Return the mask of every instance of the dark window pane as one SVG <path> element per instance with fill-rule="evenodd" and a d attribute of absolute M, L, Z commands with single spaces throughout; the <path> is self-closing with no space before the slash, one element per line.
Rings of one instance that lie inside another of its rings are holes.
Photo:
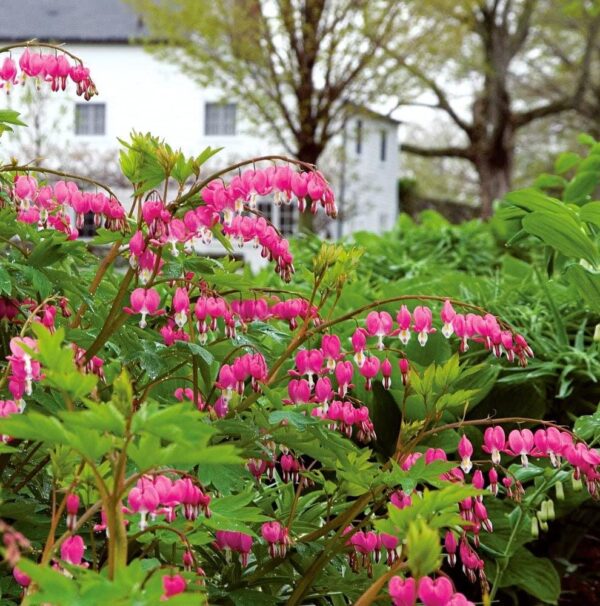
<path fill-rule="evenodd" d="M 283 236 L 289 236 L 296 233 L 297 215 L 297 208 L 292 204 L 285 204 L 280 207 L 280 223 L 279 228 Z"/>
<path fill-rule="evenodd" d="M 356 125 L 356 152 L 357 154 L 361 154 L 362 150 L 362 122 L 361 120 L 357 120 Z"/>
<path fill-rule="evenodd" d="M 230 103 L 231 104 L 206 103 L 205 110 L 205 135 L 236 135 L 236 104 Z"/>
<path fill-rule="evenodd" d="M 381 134 L 380 147 L 380 158 L 381 162 L 386 160 L 387 146 L 387 132 L 383 129 L 380 134 Z"/>
<path fill-rule="evenodd" d="M 80 135 L 105 135 L 105 118 L 106 108 L 105 104 L 97 103 L 82 103 L 75 106 L 75 134 Z"/>

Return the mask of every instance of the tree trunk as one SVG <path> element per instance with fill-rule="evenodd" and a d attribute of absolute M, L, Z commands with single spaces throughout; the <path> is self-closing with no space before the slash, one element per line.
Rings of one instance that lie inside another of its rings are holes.
<path fill-rule="evenodd" d="M 505 162 L 499 163 L 488 157 L 484 157 L 476 160 L 476 168 L 478 175 L 481 206 L 481 218 L 488 220 L 492 216 L 493 212 L 493 205 L 495 201 L 502 198 L 511 188 L 512 166 L 512 162 Z M 503 150 L 512 156 L 514 149 L 509 150 Z"/>

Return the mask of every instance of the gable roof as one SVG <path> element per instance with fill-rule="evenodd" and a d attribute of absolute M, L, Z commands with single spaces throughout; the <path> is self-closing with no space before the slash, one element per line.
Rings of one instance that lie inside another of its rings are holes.
<path fill-rule="evenodd" d="M 92 43 L 96 42 L 109 43 L 127 43 L 133 38 L 138 38 L 148 33 L 142 21 L 123 0 L 1 0 L 0 41 L 24 41 L 36 38 L 41 41 L 75 42 Z"/>

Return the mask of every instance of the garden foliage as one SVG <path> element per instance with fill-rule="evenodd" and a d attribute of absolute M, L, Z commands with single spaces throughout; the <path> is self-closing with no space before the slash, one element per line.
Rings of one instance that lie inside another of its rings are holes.
<path fill-rule="evenodd" d="M 288 243 L 256 210 L 259 197 L 336 217 L 335 195 L 317 168 L 277 156 L 251 159 L 208 176 L 203 165 L 217 150 L 189 158 L 150 135 L 133 133 L 121 150 L 121 169 L 131 184 L 131 208 L 127 211 L 109 188 L 93 181 L 10 161 L 0 167 L 0 292 L 2 367 L 0 412 L 3 556 L 2 600 L 8 604 L 155 604 L 164 599 L 176 604 L 394 604 L 459 605 L 524 591 L 543 603 L 557 603 L 561 580 L 552 562 L 531 550 L 540 532 L 552 531 L 554 516 L 598 494 L 597 413 L 579 418 L 573 430 L 546 418 L 545 405 L 534 407 L 520 389 L 552 391 L 553 407 L 573 394 L 599 363 L 589 344 L 589 319 L 572 306 L 572 287 L 585 289 L 596 273 L 596 226 L 585 194 L 559 201 L 537 191 L 511 195 L 503 212 L 524 231 L 551 246 L 552 271 L 566 274 L 550 284 L 521 258 L 496 254 L 496 230 L 473 223 L 454 229 L 432 214 L 419 227 L 402 218 L 397 231 L 380 238 L 358 234 L 353 245 L 301 241 L 300 263 Z M 70 77 L 87 97 L 96 90 L 78 58 L 50 61 L 57 53 L 27 48 L 18 64 L 4 62 L 0 77 L 13 86 L 20 81 L 62 89 Z M 232 258 L 212 259 L 198 253 L 214 237 L 231 253 L 237 246 L 257 246 L 275 271 L 273 277 L 253 276 Z M 91 212 L 99 232 L 90 244 L 107 248 L 103 256 L 92 254 L 77 232 Z M 527 290 L 533 282 L 550 297 L 538 318 L 530 306 L 541 305 Z M 16 114 L 1 113 L 5 131 L 20 123 Z M 585 170 L 583 158 L 563 195 Z M 555 336 L 546 329 L 552 319 L 561 330 Z M 572 220 L 578 227 L 576 239 L 568 234 Z M 543 253 L 518 251 L 537 260 Z"/>

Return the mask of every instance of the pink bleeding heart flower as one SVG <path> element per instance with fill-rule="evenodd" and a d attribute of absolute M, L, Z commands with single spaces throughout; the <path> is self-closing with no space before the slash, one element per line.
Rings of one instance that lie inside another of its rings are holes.
<path fill-rule="evenodd" d="M 534 447 L 534 437 L 532 432 L 528 429 L 524 429 L 522 430 L 513 430 L 509 433 L 508 440 L 508 444 L 510 448 L 510 453 L 515 456 L 520 455 L 522 464 L 524 467 L 528 467 L 528 459 L 527 455 L 533 451 Z"/>
<path fill-rule="evenodd" d="M 456 313 L 450 301 L 446 300 L 442 308 L 440 315 L 441 319 L 443 323 L 442 333 L 444 337 L 448 338 L 454 333 L 453 321 L 456 315 Z"/>
<path fill-rule="evenodd" d="M 365 323 L 367 333 L 371 336 L 378 336 L 378 349 L 382 350 L 384 347 L 383 338 L 391 333 L 393 328 L 393 320 L 389 313 L 372 311 L 367 316 Z"/>
<path fill-rule="evenodd" d="M 364 350 L 366 349 L 366 332 L 363 328 L 359 328 L 352 334 L 351 341 L 354 352 L 355 352 L 354 359 L 358 367 L 361 368 L 365 360 Z"/>
<path fill-rule="evenodd" d="M 182 593 L 186 590 L 187 582 L 183 576 L 179 575 L 170 575 L 168 576 L 163 576 L 162 581 L 164 593 L 161 597 L 161 601 L 165 601 L 174 596 Z"/>
<path fill-rule="evenodd" d="M 13 570 L 13 576 L 15 580 L 21 587 L 26 588 L 31 584 L 31 578 L 27 574 L 23 572 L 16 566 Z"/>
<path fill-rule="evenodd" d="M 67 524 L 67 528 L 72 531 L 77 522 L 77 515 L 79 508 L 80 501 L 78 495 L 73 493 L 69 493 L 66 498 Z"/>
<path fill-rule="evenodd" d="M 429 577 L 424 577 L 419 580 L 418 595 L 424 606 L 447 606 L 454 593 L 452 584 L 446 577 L 440 577 L 434 580 Z"/>
<path fill-rule="evenodd" d="M 189 296 L 186 288 L 177 288 L 173 297 L 173 304 L 174 318 L 175 322 L 179 328 L 183 328 L 187 321 L 190 310 L 190 305 Z"/>
<path fill-rule="evenodd" d="M 388 590 L 393 602 L 394 606 L 413 606 L 416 604 L 417 594 L 417 584 L 414 578 L 408 578 L 404 579 L 399 576 L 394 576 L 389 580 Z"/>
<path fill-rule="evenodd" d="M 413 329 L 418 335 L 419 342 L 423 347 L 427 342 L 429 334 L 436 332 L 436 329 L 432 327 L 432 312 L 428 307 L 422 306 L 415 307 L 413 314 L 414 322 Z"/>
<path fill-rule="evenodd" d="M 391 383 L 392 365 L 387 357 L 381 364 L 381 370 L 383 378 L 383 387 L 386 389 L 390 389 Z"/>
<path fill-rule="evenodd" d="M 497 465 L 501 460 L 501 452 L 504 451 L 506 444 L 506 439 L 504 429 L 500 426 L 496 426 L 492 427 L 488 427 L 484 433 L 484 443 L 482 447 L 483 451 L 491 455 L 492 462 Z"/>
<path fill-rule="evenodd" d="M 461 467 L 464 473 L 469 473 L 472 468 L 471 456 L 473 455 L 473 446 L 467 436 L 463 434 L 459 442 L 458 447 L 458 453 L 461 458 Z"/>
<path fill-rule="evenodd" d="M 159 315 L 159 310 L 160 300 L 160 296 L 156 290 L 152 288 L 148 289 L 138 288 L 131 293 L 130 301 L 131 307 L 125 307 L 124 312 L 131 314 L 139 314 L 143 315 L 138 325 L 142 328 L 147 327 L 146 316 Z"/>
<path fill-rule="evenodd" d="M 345 397 L 348 389 L 351 385 L 354 371 L 354 367 L 350 361 L 339 361 L 335 368 L 335 374 L 338 384 L 338 394 L 341 398 Z"/>
<path fill-rule="evenodd" d="M 405 345 L 409 342 L 411 335 L 410 329 L 412 321 L 412 316 L 406 305 L 402 305 L 402 306 L 397 315 L 397 321 L 399 326 L 398 333 L 400 341 Z"/>
<path fill-rule="evenodd" d="M 80 566 L 82 563 L 85 546 L 82 536 L 76 535 L 67 538 L 62 544 L 60 551 L 62 560 L 74 566 Z"/>
<path fill-rule="evenodd" d="M 335 370 L 336 363 L 341 357 L 341 343 L 339 337 L 336 335 L 323 335 L 321 343 L 321 350 L 326 360 L 326 364 L 329 371 Z"/>
<path fill-rule="evenodd" d="M 372 379 L 378 374 L 380 367 L 380 362 L 378 358 L 374 356 L 366 357 L 363 364 L 360 368 L 359 372 L 366 380 L 365 388 L 370 392 L 372 385 Z"/>

